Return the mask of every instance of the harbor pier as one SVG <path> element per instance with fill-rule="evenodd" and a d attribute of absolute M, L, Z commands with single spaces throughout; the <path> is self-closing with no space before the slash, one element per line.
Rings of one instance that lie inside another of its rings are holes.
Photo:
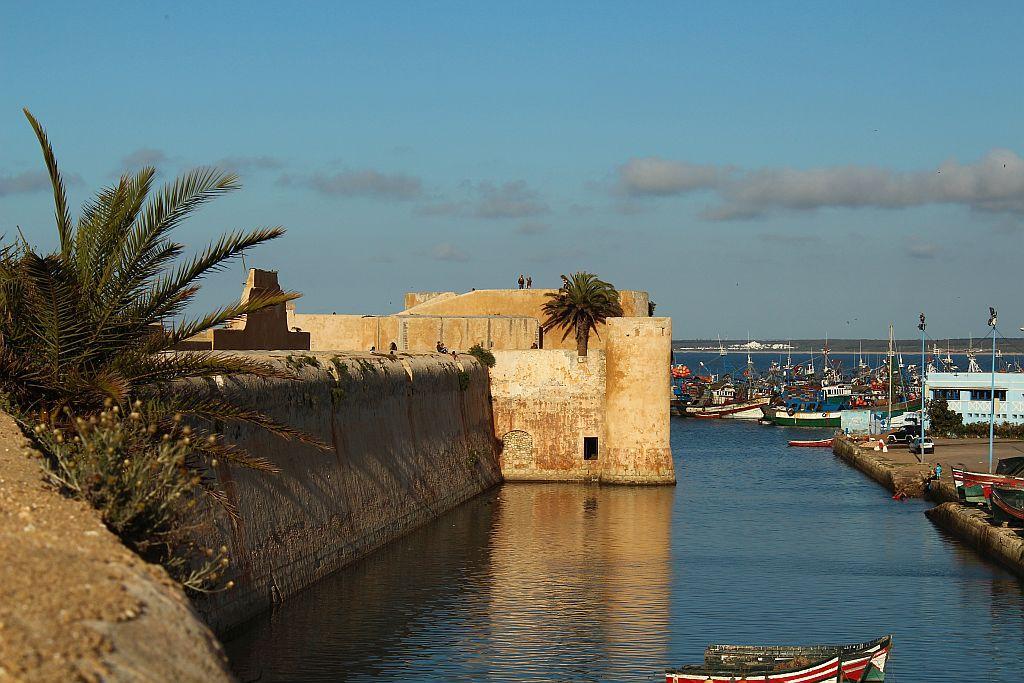
<path fill-rule="evenodd" d="M 894 493 L 900 492 L 909 497 L 921 497 L 940 503 L 924 513 L 932 523 L 984 557 L 1005 567 L 1024 579 L 1024 530 L 999 526 L 985 508 L 960 502 L 952 478 L 950 465 L 963 465 L 972 470 L 985 472 L 988 468 L 987 441 L 976 439 L 937 439 L 935 453 L 927 455 L 923 463 L 905 447 L 889 445 L 886 452 L 873 450 L 877 440 L 866 441 L 838 433 L 833 442 L 833 453 Z M 1021 455 L 1024 451 L 1024 441 L 999 439 L 994 442 L 994 460 Z M 936 463 L 942 463 L 941 480 L 929 487 L 925 485 Z"/>

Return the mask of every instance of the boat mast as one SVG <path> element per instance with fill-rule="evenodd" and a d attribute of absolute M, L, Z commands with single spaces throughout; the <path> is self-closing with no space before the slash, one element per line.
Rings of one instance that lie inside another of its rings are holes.
<path fill-rule="evenodd" d="M 892 411 L 893 389 L 892 383 L 893 381 L 893 363 L 894 355 L 893 351 L 894 337 L 893 323 L 890 323 L 889 336 L 888 363 L 889 380 L 888 383 L 888 424 L 891 428 Z"/>

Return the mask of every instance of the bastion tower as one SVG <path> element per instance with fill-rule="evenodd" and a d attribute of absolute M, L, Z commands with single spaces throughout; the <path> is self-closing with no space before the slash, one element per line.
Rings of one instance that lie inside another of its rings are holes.
<path fill-rule="evenodd" d="M 670 445 L 670 418 L 667 367 L 670 361 L 672 332 L 671 319 L 666 317 L 646 318 L 608 318 L 606 330 L 606 372 L 605 419 L 600 482 L 623 484 L 674 484 L 676 480 Z"/>

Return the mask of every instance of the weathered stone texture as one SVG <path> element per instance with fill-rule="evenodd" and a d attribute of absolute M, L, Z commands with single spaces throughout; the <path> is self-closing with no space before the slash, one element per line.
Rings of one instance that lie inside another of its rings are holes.
<path fill-rule="evenodd" d="M 601 476 L 601 482 L 639 484 L 665 484 L 676 483 L 670 443 L 670 395 L 666 389 L 672 332 L 670 318 L 643 318 L 612 318 L 607 321 L 605 424 Z"/>
<path fill-rule="evenodd" d="M 989 559 L 1004 566 L 1020 577 L 1024 578 L 1024 534 L 1020 529 L 998 527 L 993 525 L 990 517 L 985 511 L 951 502 L 946 502 L 930 510 L 925 513 L 933 523 L 949 532 L 959 540 Z"/>
<path fill-rule="evenodd" d="M 532 456 L 526 459 L 519 448 L 501 454 L 502 474 L 507 481 L 541 481 L 596 480 L 600 475 L 601 460 L 583 460 L 583 439 L 588 436 L 601 438 L 604 425 L 605 362 L 603 351 L 591 351 L 588 357 L 578 358 L 575 351 L 550 350 L 494 351 L 496 362 L 491 371 L 495 434 L 504 441 L 508 433 L 528 435 L 532 443 Z M 524 436 L 513 436 L 513 446 Z"/>
<path fill-rule="evenodd" d="M 105 528 L 96 512 L 81 502 L 65 498 L 44 482 L 40 455 L 31 450 L 10 416 L 0 413 L 0 643 L 0 680 L 29 681 L 99 680 L 112 681 L 227 681 L 232 679 L 219 643 L 191 606 L 187 598 L 161 567 L 144 562 Z"/>
<path fill-rule="evenodd" d="M 221 391 L 331 445 L 327 453 L 307 445 L 281 441 L 256 428 L 228 425 L 225 436 L 278 466 L 282 473 L 273 475 L 221 464 L 217 472 L 236 500 L 241 520 L 231 527 L 222 518 L 219 523 L 232 550 L 235 590 L 213 596 L 200 606 L 216 630 L 227 629 L 501 481 L 492 422 L 487 371 L 471 357 L 453 358 L 436 356 L 310 353 L 292 357 L 292 365 L 301 365 L 302 381 L 292 382 L 225 377 Z M 262 355 L 282 360 L 287 354 L 271 353 Z"/>

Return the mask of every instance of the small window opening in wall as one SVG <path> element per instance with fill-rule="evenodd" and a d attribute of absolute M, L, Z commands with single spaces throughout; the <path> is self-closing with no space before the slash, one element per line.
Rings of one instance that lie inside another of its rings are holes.
<path fill-rule="evenodd" d="M 598 437 L 584 437 L 583 452 L 584 460 L 596 460 L 598 457 Z"/>

